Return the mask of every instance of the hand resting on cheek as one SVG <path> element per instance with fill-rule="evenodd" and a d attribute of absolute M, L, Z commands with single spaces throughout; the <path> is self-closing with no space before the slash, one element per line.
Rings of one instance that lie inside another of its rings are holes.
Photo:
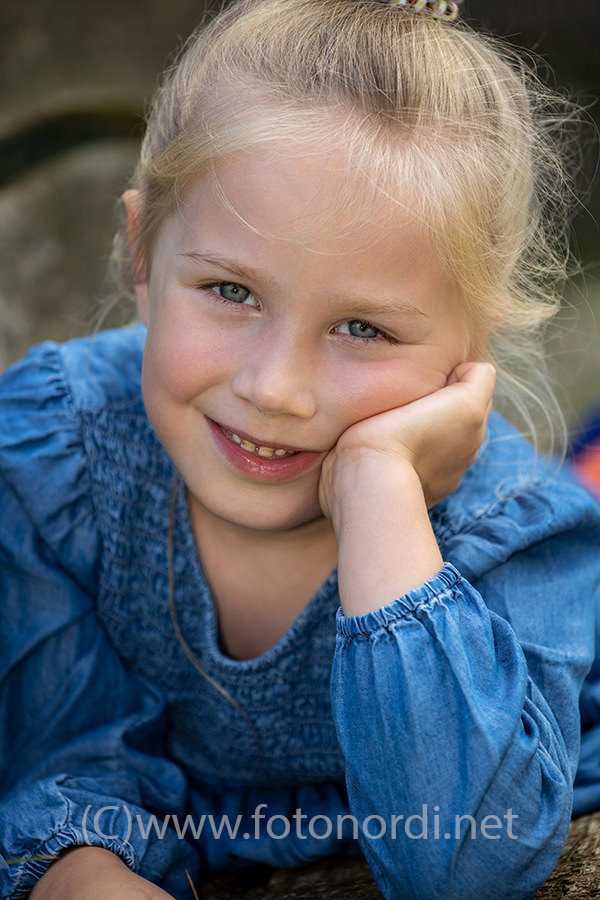
<path fill-rule="evenodd" d="M 496 374 L 493 365 L 483 362 L 464 362 L 455 367 L 450 374 L 444 387 L 405 405 L 379 414 L 356 423 L 344 431 L 323 462 L 319 490 L 319 501 L 324 514 L 331 519 L 337 504 L 345 504 L 338 488 L 341 473 L 349 467 L 357 470 L 353 488 L 360 489 L 360 471 L 368 471 L 370 480 L 377 469 L 377 459 L 381 462 L 380 470 L 384 478 L 389 471 L 390 461 L 399 467 L 411 467 L 418 475 L 428 509 L 440 502 L 456 490 L 466 471 L 476 458 L 491 410 Z M 369 465 L 361 468 L 361 462 L 369 459 Z"/>

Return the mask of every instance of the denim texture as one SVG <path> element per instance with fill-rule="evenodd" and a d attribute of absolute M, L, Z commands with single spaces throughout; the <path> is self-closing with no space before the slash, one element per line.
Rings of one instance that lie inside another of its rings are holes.
<path fill-rule="evenodd" d="M 538 457 L 512 427 L 493 412 L 482 450 L 457 491 L 429 513 L 445 566 L 424 585 L 363 616 L 343 616 L 334 571 L 279 642 L 256 660 L 229 659 L 220 641 L 215 610 L 195 546 L 183 486 L 178 486 L 173 544 L 176 604 L 182 632 L 207 673 L 231 694 L 236 708 L 195 670 L 175 636 L 169 610 L 166 540 L 173 467 L 146 419 L 140 392 L 140 368 L 146 330 L 140 326 L 34 348 L 0 380 L 0 898 L 24 898 L 61 848 L 88 842 L 113 850 L 132 868 L 181 900 L 192 897 L 188 880 L 209 869 L 234 869 L 254 862 L 293 867 L 328 855 L 365 856 L 385 898 L 518 900 L 531 897 L 552 871 L 564 842 L 571 816 L 600 807 L 600 507 L 569 473 Z M 221 834 L 178 830 L 188 814 L 195 826 L 210 813 L 221 822 Z"/>

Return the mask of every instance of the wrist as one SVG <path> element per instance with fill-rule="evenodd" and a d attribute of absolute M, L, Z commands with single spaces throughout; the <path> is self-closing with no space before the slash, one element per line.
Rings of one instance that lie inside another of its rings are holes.
<path fill-rule="evenodd" d="M 429 518 L 425 498 L 418 475 L 410 463 L 388 455 L 361 454 L 358 458 L 346 462 L 338 471 L 332 496 L 331 516 L 338 544 L 338 575 L 341 604 L 345 615 L 360 615 L 386 605 L 430 579 L 443 567 L 443 562 Z"/>
<path fill-rule="evenodd" d="M 330 506 L 330 516 L 336 532 L 341 531 L 348 520 L 358 516 L 362 518 L 385 505 L 391 504 L 398 513 L 402 508 L 427 509 L 422 487 L 417 471 L 408 460 L 389 453 L 368 448 L 357 448 L 343 452 L 336 461 L 331 475 Z"/>

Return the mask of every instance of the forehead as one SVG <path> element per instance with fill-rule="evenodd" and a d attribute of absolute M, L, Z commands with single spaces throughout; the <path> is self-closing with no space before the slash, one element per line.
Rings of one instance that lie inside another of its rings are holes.
<path fill-rule="evenodd" d="M 418 226 L 409 210 L 415 206 L 406 195 L 392 198 L 377 187 L 369 172 L 358 171 L 335 141 L 331 144 L 300 146 L 291 149 L 283 146 L 241 152 L 216 162 L 211 169 L 199 175 L 186 189 L 179 208 L 184 220 L 192 229 L 205 223 L 208 217 L 231 218 L 231 224 L 242 225 L 253 233 L 280 241 L 307 245 L 327 239 L 332 243 L 337 239 L 345 240 L 353 236 L 358 248 L 365 239 L 365 233 L 400 226 L 412 220 L 413 229 Z"/>

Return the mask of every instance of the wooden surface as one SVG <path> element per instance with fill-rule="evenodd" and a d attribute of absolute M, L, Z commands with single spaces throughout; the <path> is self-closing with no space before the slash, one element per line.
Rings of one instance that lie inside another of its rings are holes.
<path fill-rule="evenodd" d="M 535 900 L 591 900 L 591 898 L 600 898 L 600 811 L 590 815 L 581 817 L 571 823 L 568 838 L 556 868 L 546 883 L 535 896 Z"/>
<path fill-rule="evenodd" d="M 335 858 L 311 865 L 303 869 L 287 870 L 281 869 L 273 870 L 263 867 L 215 877 L 199 888 L 199 900 L 381 900 L 381 895 L 364 861 Z M 568 838 L 556 868 L 547 882 L 535 895 L 535 900 L 598 900 L 600 896 L 600 811 L 573 821 L 569 830 Z M 511 900 L 510 888 L 507 884 L 506 899 Z"/>

